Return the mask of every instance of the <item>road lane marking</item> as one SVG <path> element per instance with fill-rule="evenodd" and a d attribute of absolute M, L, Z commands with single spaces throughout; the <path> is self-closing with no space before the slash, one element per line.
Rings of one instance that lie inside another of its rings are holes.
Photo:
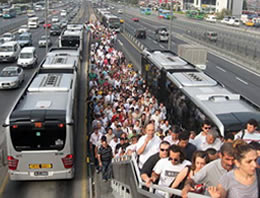
<path fill-rule="evenodd" d="M 8 182 L 8 175 L 9 177 L 8 172 L 7 170 L 3 181 L 0 188 L 0 197 L 2 197 L 2 195 L 5 189 Z"/>
<path fill-rule="evenodd" d="M 218 66 L 216 66 L 216 68 L 224 72 L 225 72 L 227 71 L 222 68 Z"/>
<path fill-rule="evenodd" d="M 245 84 L 248 85 L 248 82 L 245 81 L 238 77 L 236 77 L 236 79 Z"/>
<path fill-rule="evenodd" d="M 161 44 L 158 45 L 162 48 L 166 48 Z"/>
<path fill-rule="evenodd" d="M 157 44 L 157 41 L 153 40 L 153 43 Z"/>
<path fill-rule="evenodd" d="M 123 44 L 119 39 L 117 40 L 120 45 L 123 46 Z"/>

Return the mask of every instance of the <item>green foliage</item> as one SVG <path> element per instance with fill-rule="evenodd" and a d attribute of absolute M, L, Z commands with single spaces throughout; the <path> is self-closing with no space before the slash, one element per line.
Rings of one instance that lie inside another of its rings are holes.
<path fill-rule="evenodd" d="M 231 14 L 232 14 L 230 10 L 224 9 L 222 9 L 222 11 L 218 13 L 217 14 L 217 19 L 222 19 L 226 16 L 231 16 Z"/>

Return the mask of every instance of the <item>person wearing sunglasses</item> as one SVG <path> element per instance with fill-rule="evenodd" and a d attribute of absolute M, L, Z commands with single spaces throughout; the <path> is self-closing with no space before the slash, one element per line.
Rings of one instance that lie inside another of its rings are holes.
<path fill-rule="evenodd" d="M 180 147 L 176 145 L 171 145 L 169 149 L 169 158 L 160 159 L 156 164 L 154 168 L 153 167 L 153 172 L 151 178 L 152 182 L 155 182 L 159 177 L 159 181 L 158 184 L 162 186 L 169 187 L 171 183 L 175 180 L 176 176 L 187 166 L 191 165 L 191 162 L 185 159 L 184 153 Z M 157 190 L 156 193 L 165 196 L 164 192 L 160 191 Z"/>
<path fill-rule="evenodd" d="M 191 143 L 193 143 L 197 148 L 201 148 L 200 147 L 203 141 L 204 143 L 206 138 L 206 137 L 211 128 L 211 124 L 209 120 L 205 120 L 203 123 L 201 128 L 202 130 L 195 138 Z"/>
<path fill-rule="evenodd" d="M 149 188 L 152 183 L 152 181 L 151 177 L 153 169 L 156 163 L 161 159 L 168 158 L 169 154 L 169 151 L 170 143 L 166 141 L 162 141 L 160 145 L 160 150 L 159 152 L 155 154 L 150 157 L 149 158 L 144 164 L 140 172 L 141 173 L 141 177 L 144 182 L 145 182 L 147 187 Z M 154 182 L 154 183 L 158 183 L 158 180 Z"/>

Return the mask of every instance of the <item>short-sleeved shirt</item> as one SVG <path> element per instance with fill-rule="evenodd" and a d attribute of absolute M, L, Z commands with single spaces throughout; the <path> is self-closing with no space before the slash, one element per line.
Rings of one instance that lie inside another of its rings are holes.
<path fill-rule="evenodd" d="M 227 197 L 232 198 L 258 198 L 258 190 L 257 179 L 255 179 L 254 183 L 253 183 L 250 185 L 249 186 L 241 184 L 235 177 L 234 172 L 234 170 L 233 170 L 222 176 L 219 182 L 225 190 L 227 193 Z"/>
<path fill-rule="evenodd" d="M 192 177 L 195 183 L 200 184 L 204 183 L 207 187 L 210 186 L 217 186 L 219 182 L 219 180 L 226 172 L 227 174 L 227 170 L 222 167 L 221 163 L 221 159 L 218 159 L 211 162 L 205 166 Z"/>
<path fill-rule="evenodd" d="M 243 140 L 247 142 L 248 143 L 253 142 L 251 141 L 255 141 L 259 143 L 260 143 L 260 133 L 256 131 L 252 133 L 248 133 L 246 129 L 245 132 L 245 133 L 243 137 Z M 239 132 L 239 133 L 235 135 L 235 139 L 239 139 L 241 138 L 243 133 L 241 132 L 243 131 Z"/>
<path fill-rule="evenodd" d="M 144 164 L 141 170 L 141 174 L 146 174 L 150 177 L 151 177 L 153 169 L 156 164 L 160 159 L 159 153 L 157 153 L 155 154 L 150 157 L 149 158 Z"/>
<path fill-rule="evenodd" d="M 98 153 L 101 157 L 101 161 L 111 161 L 113 157 L 112 148 L 108 145 L 106 148 L 102 146 L 101 145 L 98 151 Z"/>
<path fill-rule="evenodd" d="M 149 157 L 158 152 L 159 152 L 159 146 L 161 142 L 161 140 L 158 136 L 154 136 L 148 143 L 145 148 L 143 153 L 139 156 L 139 168 L 142 168 L 143 165 Z M 147 136 L 148 135 L 144 135 L 138 140 L 136 148 L 137 151 L 142 147 L 144 143 Z"/>

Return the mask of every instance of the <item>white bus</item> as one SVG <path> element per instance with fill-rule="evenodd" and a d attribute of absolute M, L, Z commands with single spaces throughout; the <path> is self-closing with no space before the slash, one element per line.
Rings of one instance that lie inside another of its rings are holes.
<path fill-rule="evenodd" d="M 39 18 L 37 17 L 30 17 L 32 18 L 28 18 L 28 28 L 38 28 L 39 26 Z"/>
<path fill-rule="evenodd" d="M 10 180 L 46 180 L 69 179 L 73 178 L 75 170 L 74 161 L 74 146 L 73 139 L 74 134 L 75 108 L 74 109 L 77 84 L 77 72 L 76 68 L 79 62 L 79 57 L 77 53 L 77 49 L 55 49 L 50 52 L 45 60 L 23 93 L 21 94 L 12 110 L 8 116 L 4 125 L 7 139 L 8 164 Z"/>
<path fill-rule="evenodd" d="M 119 17 L 116 16 L 111 14 L 106 14 L 108 15 L 104 15 L 102 18 L 102 22 L 104 23 L 105 27 L 109 28 L 110 31 L 120 32 L 120 21 Z"/>

